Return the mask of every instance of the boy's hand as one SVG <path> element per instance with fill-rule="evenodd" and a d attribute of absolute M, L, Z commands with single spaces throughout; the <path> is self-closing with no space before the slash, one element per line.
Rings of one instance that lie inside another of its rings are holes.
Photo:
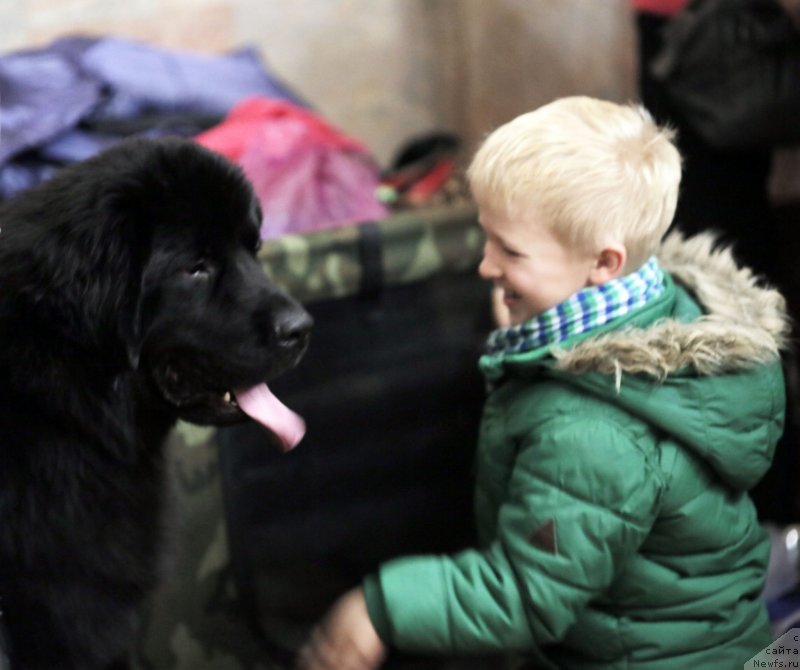
<path fill-rule="evenodd" d="M 316 626 L 311 636 L 298 655 L 297 670 L 374 670 L 382 664 L 387 654 L 387 649 L 375 630 L 369 617 L 362 588 L 356 588 L 344 594 L 331 608 L 321 623 Z"/>

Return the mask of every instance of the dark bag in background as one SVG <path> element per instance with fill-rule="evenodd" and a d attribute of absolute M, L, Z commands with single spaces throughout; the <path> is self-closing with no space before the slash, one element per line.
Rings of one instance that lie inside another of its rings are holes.
<path fill-rule="evenodd" d="M 663 47 L 650 66 L 651 75 L 662 84 L 666 96 L 683 121 L 713 147 L 729 149 L 766 148 L 800 143 L 800 32 L 777 0 L 692 0 L 683 11 L 668 23 L 665 29 Z"/>

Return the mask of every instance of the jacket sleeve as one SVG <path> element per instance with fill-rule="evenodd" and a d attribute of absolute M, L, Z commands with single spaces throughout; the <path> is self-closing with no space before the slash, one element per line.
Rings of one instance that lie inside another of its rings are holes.
<path fill-rule="evenodd" d="M 364 583 L 370 615 L 384 641 L 405 651 L 475 653 L 503 650 L 528 652 L 562 639 L 587 603 L 609 586 L 622 563 L 640 547 L 654 520 L 662 481 L 655 467 L 630 436 L 618 427 L 596 419 L 577 419 L 560 416 L 542 425 L 521 446 L 509 481 L 506 501 L 499 511 L 497 536 L 486 549 L 467 550 L 452 556 L 413 556 L 390 561 Z"/>

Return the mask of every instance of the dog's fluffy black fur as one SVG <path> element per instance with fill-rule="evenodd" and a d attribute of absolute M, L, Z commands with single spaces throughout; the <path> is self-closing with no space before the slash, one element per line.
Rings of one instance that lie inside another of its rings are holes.
<path fill-rule="evenodd" d="M 165 470 L 162 443 L 177 418 L 218 426 L 245 419 L 238 407 L 224 399 L 225 392 L 266 380 L 295 364 L 305 349 L 311 322 L 305 310 L 269 282 L 256 258 L 261 215 L 243 173 L 224 159 L 186 140 L 131 140 L 85 162 L 64 169 L 52 179 L 0 206 L 0 607 L 5 643 L 12 670 L 94 669 L 124 666 L 135 610 L 156 580 L 160 553 Z"/>

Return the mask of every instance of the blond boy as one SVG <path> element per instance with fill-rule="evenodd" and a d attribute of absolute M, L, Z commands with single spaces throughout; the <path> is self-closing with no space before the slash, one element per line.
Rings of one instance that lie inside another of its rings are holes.
<path fill-rule="evenodd" d="M 317 628 L 298 659 L 302 669 L 368 670 L 379 666 L 390 649 L 436 654 L 509 652 L 540 668 L 655 670 L 739 667 L 771 641 L 765 609 L 760 599 L 768 557 L 768 543 L 747 493 L 766 471 L 783 424 L 784 398 L 779 352 L 787 326 L 782 296 L 759 285 L 708 237 L 662 239 L 674 216 L 682 167 L 669 131 L 657 127 L 644 109 L 581 97 L 563 98 L 511 121 L 491 134 L 477 152 L 468 173 L 486 239 L 480 274 L 493 283 L 507 312 L 508 324 L 492 333 L 480 363 L 489 387 L 477 449 L 476 513 L 481 545 L 452 556 L 410 556 L 386 563 L 360 587 L 344 595 Z"/>

